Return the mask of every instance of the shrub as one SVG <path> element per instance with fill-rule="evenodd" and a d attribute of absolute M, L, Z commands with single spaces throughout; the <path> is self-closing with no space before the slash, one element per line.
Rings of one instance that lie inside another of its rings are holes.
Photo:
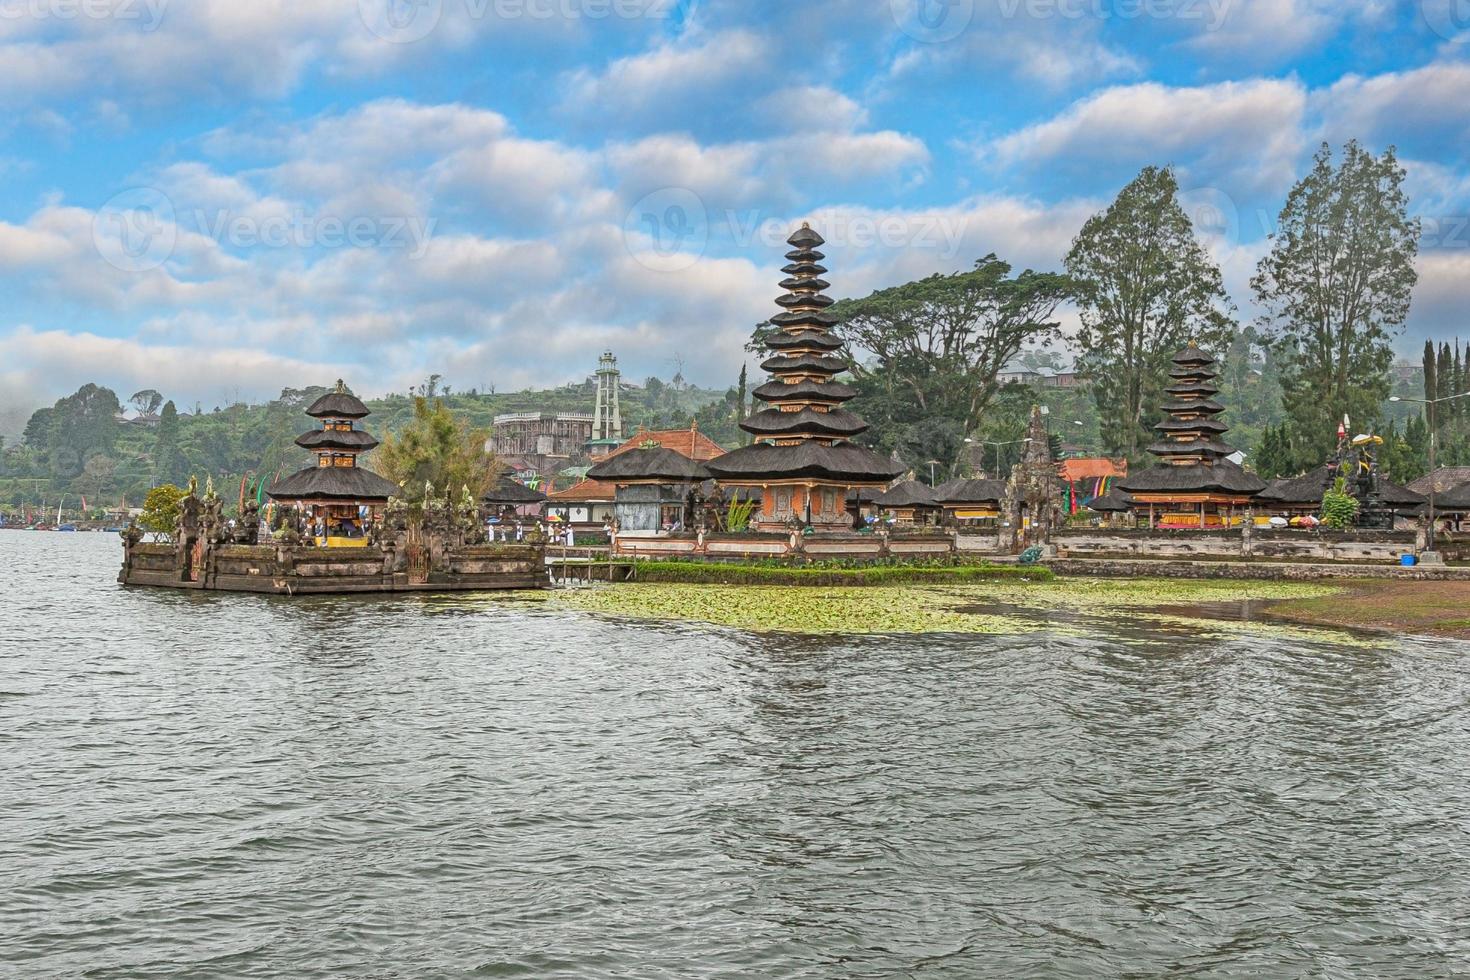
<path fill-rule="evenodd" d="M 1350 529 L 1356 525 L 1359 503 L 1346 490 L 1345 479 L 1339 475 L 1333 487 L 1325 493 L 1322 504 L 1322 520 L 1324 525 L 1331 529 L 1340 530 Z"/>
<path fill-rule="evenodd" d="M 188 492 L 174 484 L 163 484 L 150 490 L 145 499 L 143 511 L 138 522 L 144 529 L 157 535 L 172 534 L 175 529 L 180 511 L 180 503 Z"/>

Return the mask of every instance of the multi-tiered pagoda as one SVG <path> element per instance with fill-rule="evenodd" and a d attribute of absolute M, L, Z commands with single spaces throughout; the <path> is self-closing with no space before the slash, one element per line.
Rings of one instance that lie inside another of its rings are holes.
<path fill-rule="evenodd" d="M 1230 526 L 1235 522 L 1237 510 L 1249 506 L 1253 497 L 1264 489 L 1267 484 L 1227 458 L 1236 451 L 1221 439 L 1229 428 L 1218 419 L 1225 407 L 1213 399 L 1217 393 L 1215 361 L 1192 342 L 1173 358 L 1166 403 L 1162 407 L 1167 416 L 1156 427 L 1162 439 L 1147 448 L 1162 464 L 1119 480 L 1119 487 L 1132 496 L 1136 506 L 1148 508 L 1150 527 L 1158 522 L 1173 526 Z"/>
<path fill-rule="evenodd" d="M 320 422 L 320 427 L 297 437 L 296 444 L 316 454 L 316 464 L 292 474 L 268 488 L 267 493 L 277 503 L 294 505 L 308 512 L 307 516 L 313 524 L 320 523 L 330 537 L 357 538 L 360 534 L 365 518 L 375 518 L 391 497 L 398 493 L 398 487 L 372 471 L 358 466 L 358 456 L 376 447 L 379 442 L 357 424 L 370 413 L 364 403 L 349 392 L 340 379 L 335 390 L 322 396 L 307 409 L 306 414 Z"/>
<path fill-rule="evenodd" d="M 773 377 L 752 394 L 768 406 L 743 422 L 741 427 L 755 437 L 754 443 L 705 464 L 725 486 L 759 488 L 763 506 L 752 522 L 757 529 L 776 529 L 796 523 L 822 530 L 851 529 L 854 520 L 845 507 L 849 489 L 886 487 L 901 471 L 892 461 L 849 441 L 868 428 L 861 418 L 843 406 L 857 394 L 853 388 L 834 380 L 847 366 L 836 354 L 843 344 L 831 331 L 838 321 L 827 309 L 835 302 L 824 293 L 831 285 L 823 279 L 823 238 L 806 224 L 787 241 L 792 247 L 780 286 L 787 291 L 775 301 L 783 310 L 769 321 L 776 329 L 766 344 L 772 355 L 762 366 Z"/>

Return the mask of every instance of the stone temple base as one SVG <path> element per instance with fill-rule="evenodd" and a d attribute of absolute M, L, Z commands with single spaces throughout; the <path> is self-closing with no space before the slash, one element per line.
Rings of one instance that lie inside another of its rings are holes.
<path fill-rule="evenodd" d="M 956 552 L 955 536 L 942 532 L 909 535 L 863 534 L 848 531 L 840 533 L 815 533 L 808 535 L 797 533 L 766 534 L 760 533 L 639 536 L 616 536 L 613 545 L 613 555 L 623 557 L 716 560 L 751 560 L 775 558 L 797 560 L 878 560 L 894 558 L 921 560 L 948 557 Z"/>

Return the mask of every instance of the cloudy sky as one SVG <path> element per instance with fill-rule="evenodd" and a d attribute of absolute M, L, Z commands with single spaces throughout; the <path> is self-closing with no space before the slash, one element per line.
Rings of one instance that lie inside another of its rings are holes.
<path fill-rule="evenodd" d="M 547 385 L 582 378 L 610 346 L 633 377 L 674 371 L 712 387 L 733 381 L 750 327 L 772 311 L 784 234 L 807 218 L 829 238 L 835 294 L 853 295 L 936 271 L 957 271 L 992 250 L 1020 267 L 1055 268 L 1081 223 L 1145 164 L 1172 164 L 1243 313 L 1251 314 L 1247 282 L 1287 190 L 1320 140 L 1396 144 L 1409 171 L 1413 208 L 1427 223 L 1414 316 L 1401 348 L 1458 332 L 1470 301 L 1470 8 L 1458 0 L 360 0 L 0 0 L 0 409 L 6 430 L 31 409 L 94 379 L 126 395 L 145 386 L 205 407 L 344 376 L 361 392 L 402 389 L 434 371 L 458 387 Z"/>

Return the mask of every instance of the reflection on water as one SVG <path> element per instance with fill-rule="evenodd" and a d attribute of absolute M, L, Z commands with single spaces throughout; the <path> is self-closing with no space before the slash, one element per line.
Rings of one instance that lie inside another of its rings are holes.
<path fill-rule="evenodd" d="M 10 570 L 0 638 L 0 956 L 6 976 L 242 976 L 794 977 L 1207 975 L 1432 977 L 1470 971 L 1467 709 L 1465 646 L 1440 641 L 1367 649 L 1257 637 L 1195 639 L 1180 629 L 1109 636 L 1101 623 L 1066 635 L 864 638 L 759 637 L 711 627 L 609 622 L 510 597 L 276 598 L 118 590 L 113 537 L 0 532 L 0 560 Z"/>

